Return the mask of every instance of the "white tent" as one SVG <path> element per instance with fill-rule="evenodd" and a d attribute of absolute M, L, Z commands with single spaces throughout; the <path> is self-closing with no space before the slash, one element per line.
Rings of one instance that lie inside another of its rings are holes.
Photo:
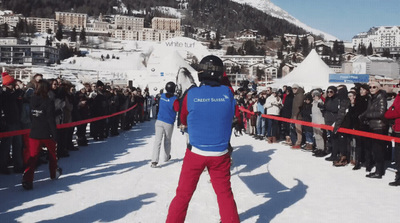
<path fill-rule="evenodd" d="M 334 73 L 324 61 L 320 58 L 314 48 L 298 67 L 294 68 L 294 70 L 284 77 L 275 81 L 272 85 L 277 87 L 281 87 L 284 85 L 290 86 L 294 84 L 297 84 L 304 88 L 306 92 L 311 90 L 315 88 L 319 88 L 326 89 L 328 86 L 336 84 L 329 83 L 329 74 Z"/>

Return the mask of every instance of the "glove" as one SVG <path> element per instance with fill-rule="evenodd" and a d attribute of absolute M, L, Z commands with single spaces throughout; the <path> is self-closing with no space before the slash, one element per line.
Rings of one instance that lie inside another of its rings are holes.
<path fill-rule="evenodd" d="M 97 94 L 96 92 L 92 92 L 89 94 L 89 98 L 94 98 L 98 95 Z"/>
<path fill-rule="evenodd" d="M 333 129 L 333 133 L 336 134 L 337 134 L 339 127 L 338 125 L 335 125 Z"/>

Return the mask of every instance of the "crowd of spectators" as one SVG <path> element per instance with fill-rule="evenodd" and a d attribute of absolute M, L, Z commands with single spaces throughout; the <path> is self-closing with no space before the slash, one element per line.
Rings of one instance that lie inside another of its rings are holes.
<path fill-rule="evenodd" d="M 131 129 L 137 123 L 150 120 L 151 113 L 156 115 L 157 103 L 159 96 L 153 97 L 149 95 L 148 89 L 142 89 L 134 87 L 125 87 L 113 86 L 99 80 L 93 83 L 73 84 L 66 80 L 60 78 L 44 80 L 49 82 L 50 88 L 48 95 L 50 99 L 54 102 L 55 108 L 56 124 L 63 124 L 112 114 L 129 108 L 135 106 L 133 109 L 120 115 L 73 127 L 57 129 L 55 140 L 57 144 L 57 158 L 68 157 L 70 152 L 78 150 L 82 146 L 87 146 L 89 139 L 97 141 L 105 140 L 106 138 L 119 135 L 119 132 Z M 1 113 L 0 126 L 0 132 L 6 132 L 31 128 L 31 114 L 30 101 L 37 88 L 39 80 L 43 80 L 43 75 L 37 73 L 26 85 L 4 72 L 2 74 L 2 87 L 0 90 L 0 109 Z M 26 163 L 29 158 L 29 134 L 0 138 L 0 174 L 23 173 Z M 47 152 L 44 148 L 40 153 L 39 162 L 47 162 Z"/>
<path fill-rule="evenodd" d="M 241 87 L 235 93 L 237 105 L 255 113 L 241 112 L 242 122 L 236 122 L 235 133 L 244 131 L 258 140 L 265 140 L 269 143 L 285 143 L 295 150 L 300 149 L 311 152 L 316 157 L 325 157 L 326 161 L 332 162 L 334 167 L 346 166 L 351 163 L 354 171 L 364 167 L 368 173 L 366 177 L 380 179 L 385 174 L 385 170 L 392 161 L 396 163 L 395 167 L 397 171 L 395 181 L 390 183 L 391 187 L 400 185 L 400 149 L 398 143 L 393 147 L 391 142 L 342 133 L 338 128 L 345 128 L 379 134 L 397 136 L 400 131 L 400 97 L 393 93 L 388 93 L 382 89 L 380 84 L 376 82 L 371 82 L 367 84 L 355 84 L 350 90 L 346 85 L 330 86 L 326 89 L 314 89 L 308 92 L 296 83 L 291 86 L 284 86 L 280 89 L 268 87 L 258 93 L 255 88 Z M 281 121 L 263 117 L 262 114 L 332 126 L 333 130 L 329 130 Z"/>

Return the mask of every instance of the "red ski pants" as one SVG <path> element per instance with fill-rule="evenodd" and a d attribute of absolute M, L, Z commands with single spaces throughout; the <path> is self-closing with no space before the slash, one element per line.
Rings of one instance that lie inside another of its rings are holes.
<path fill-rule="evenodd" d="M 56 174 L 57 165 L 56 150 L 56 142 L 52 139 L 35 139 L 29 138 L 29 157 L 26 169 L 25 169 L 23 177 L 23 181 L 28 182 L 32 182 L 34 178 L 34 173 L 36 166 L 38 158 L 39 153 L 42 145 L 45 145 L 47 148 L 49 156 L 49 164 L 50 178 L 55 178 Z"/>
<path fill-rule="evenodd" d="M 166 222 L 169 223 L 183 223 L 186 216 L 189 203 L 196 188 L 199 178 L 205 167 L 207 167 L 211 180 L 212 185 L 217 196 L 220 216 L 223 223 L 238 223 L 240 222 L 234 197 L 231 189 L 230 176 L 230 158 L 229 154 L 217 157 L 209 157 L 203 156 L 193 153 L 188 149 L 187 150 L 184 159 L 177 190 L 175 198 L 171 202 Z"/>

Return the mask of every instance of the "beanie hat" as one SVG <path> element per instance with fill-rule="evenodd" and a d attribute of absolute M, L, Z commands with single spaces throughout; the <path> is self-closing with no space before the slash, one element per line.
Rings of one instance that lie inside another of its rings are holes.
<path fill-rule="evenodd" d="M 75 85 L 75 89 L 78 91 L 79 91 L 84 88 L 86 87 L 82 84 L 80 83 L 78 83 Z"/>
<path fill-rule="evenodd" d="M 330 89 L 331 90 L 335 93 L 337 93 L 337 88 L 334 86 L 330 86 L 326 89 L 329 90 Z"/>
<path fill-rule="evenodd" d="M 98 80 L 96 84 L 96 87 L 104 86 L 104 83 L 102 81 Z"/>
<path fill-rule="evenodd" d="M 13 83 L 14 83 L 15 79 L 6 72 L 3 72 L 2 75 L 2 84 L 5 86 L 9 85 Z"/>
<path fill-rule="evenodd" d="M 312 91 L 312 95 L 311 93 L 312 97 L 318 96 L 316 97 L 319 97 L 320 99 L 321 95 L 320 91 L 316 90 Z"/>
<path fill-rule="evenodd" d="M 370 88 L 368 84 L 364 83 L 365 84 L 361 84 L 360 87 L 361 88 L 362 88 L 369 91 Z"/>
<path fill-rule="evenodd" d="M 313 101 L 312 95 L 309 93 L 308 92 L 305 96 L 305 100 Z"/>
<path fill-rule="evenodd" d="M 292 88 L 297 88 L 297 89 L 301 87 L 297 84 L 294 84 L 293 83 Z"/>

